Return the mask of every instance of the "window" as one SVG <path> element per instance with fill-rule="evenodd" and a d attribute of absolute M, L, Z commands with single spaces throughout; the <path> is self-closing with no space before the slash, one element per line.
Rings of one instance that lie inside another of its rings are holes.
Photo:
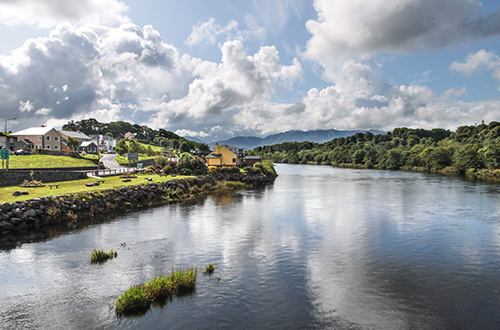
<path fill-rule="evenodd" d="M 25 139 L 29 139 L 29 136 L 25 136 Z"/>
<path fill-rule="evenodd" d="M 58 144 L 57 146 L 56 144 L 54 147 L 55 150 L 58 150 L 59 148 Z"/>
<path fill-rule="evenodd" d="M 233 158 L 232 161 L 234 163 L 236 163 L 236 158 Z"/>
<path fill-rule="evenodd" d="M 46 149 L 51 149 L 51 146 L 50 145 L 46 145 Z"/>
<path fill-rule="evenodd" d="M 55 136 L 54 139 L 54 141 L 57 141 L 55 142 L 59 141 L 59 137 L 57 136 Z"/>
<path fill-rule="evenodd" d="M 50 136 L 46 136 L 46 141 L 50 141 L 51 139 L 51 137 Z"/>
<path fill-rule="evenodd" d="M 38 136 L 38 141 L 43 141 L 43 136 Z"/>

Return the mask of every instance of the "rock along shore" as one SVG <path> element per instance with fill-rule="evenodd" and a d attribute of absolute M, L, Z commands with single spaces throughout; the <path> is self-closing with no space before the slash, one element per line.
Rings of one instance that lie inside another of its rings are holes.
<path fill-rule="evenodd" d="M 35 234 L 49 227 L 78 227 L 79 223 L 89 223 L 98 220 L 102 221 L 128 212 L 178 202 L 193 200 L 209 193 L 217 188 L 217 183 L 224 181 L 235 181 L 254 186 L 261 186 L 274 182 L 276 176 L 272 173 L 265 174 L 261 173 L 256 174 L 242 173 L 214 173 L 216 174 L 168 181 L 160 183 L 149 183 L 136 186 L 125 187 L 118 189 L 110 189 L 94 192 L 38 198 L 12 203 L 0 203 L 0 240 L 8 240 L 9 236 L 14 236 Z"/>

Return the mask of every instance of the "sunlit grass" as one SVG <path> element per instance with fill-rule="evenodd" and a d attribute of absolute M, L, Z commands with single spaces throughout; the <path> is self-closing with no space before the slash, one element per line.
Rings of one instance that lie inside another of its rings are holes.
<path fill-rule="evenodd" d="M 102 250 L 98 250 L 94 249 L 91 254 L 91 263 L 96 264 L 104 263 L 106 261 L 117 257 L 117 251 L 110 250 L 110 252 L 106 252 Z"/>
<path fill-rule="evenodd" d="M 145 179 L 147 177 L 151 177 L 153 182 L 163 182 L 176 179 L 186 178 L 188 176 L 178 176 L 174 177 L 170 176 L 163 176 L 148 174 L 149 175 L 139 174 L 138 173 L 137 178 L 132 178 L 130 182 L 122 182 L 123 179 L 117 176 L 104 177 L 105 182 L 96 186 L 87 187 L 85 183 L 94 183 L 99 179 L 91 178 L 69 181 L 53 182 L 49 184 L 58 184 L 60 185 L 58 189 L 54 188 L 51 190 L 48 184 L 44 187 L 39 187 L 33 188 L 13 186 L 4 187 L 0 187 L 0 203 L 7 202 L 12 202 L 40 197 L 75 194 L 89 192 L 93 192 L 108 189 L 114 189 L 148 183 Z M 16 196 L 12 196 L 13 192 L 22 190 L 29 191 L 29 195 Z"/>
<path fill-rule="evenodd" d="M 167 276 L 160 276 L 150 280 L 144 285 L 133 286 L 122 294 L 119 299 L 115 302 L 115 310 L 118 315 L 122 316 L 139 316 L 148 311 L 152 303 L 162 304 L 169 298 L 175 295 L 180 296 L 188 294 L 193 292 L 195 288 L 197 273 L 197 269 L 189 269 L 176 271 Z"/>
<path fill-rule="evenodd" d="M 29 169 L 45 168 L 62 167 L 75 167 L 96 166 L 96 164 L 90 160 L 86 159 L 80 159 L 68 156 L 39 155 L 28 155 L 18 156 L 14 155 L 9 157 L 9 168 L 14 169 L 26 168 Z"/>

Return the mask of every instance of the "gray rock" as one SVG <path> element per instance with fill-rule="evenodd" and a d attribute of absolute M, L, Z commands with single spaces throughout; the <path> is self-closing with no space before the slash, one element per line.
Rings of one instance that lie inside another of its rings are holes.
<path fill-rule="evenodd" d="M 24 214 L 28 217 L 34 217 L 32 218 L 36 217 L 37 213 L 35 210 L 31 209 L 29 210 Z"/>
<path fill-rule="evenodd" d="M 11 210 L 12 209 L 12 205 L 9 203 L 3 203 L 0 205 L 3 211 L 7 212 Z"/>
<path fill-rule="evenodd" d="M 11 219 L 10 217 L 10 223 L 14 225 L 18 225 L 23 222 L 21 218 L 16 217 L 12 217 Z"/>

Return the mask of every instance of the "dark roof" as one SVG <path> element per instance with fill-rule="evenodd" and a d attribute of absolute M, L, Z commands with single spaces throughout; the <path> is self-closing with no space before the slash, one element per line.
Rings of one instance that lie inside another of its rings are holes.
<path fill-rule="evenodd" d="M 19 142 L 23 142 L 28 145 L 30 144 L 34 145 L 35 144 L 28 139 L 21 139 L 17 141 Z"/>
<path fill-rule="evenodd" d="M 209 158 L 221 158 L 222 156 L 222 154 L 215 154 L 211 153 L 211 154 L 206 157 Z"/>

